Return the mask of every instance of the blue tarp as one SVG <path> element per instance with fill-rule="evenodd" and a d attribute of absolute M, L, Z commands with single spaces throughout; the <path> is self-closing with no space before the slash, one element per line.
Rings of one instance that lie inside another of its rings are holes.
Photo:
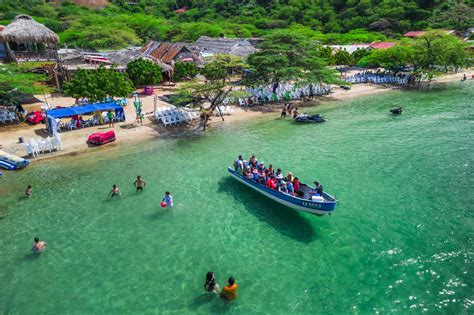
<path fill-rule="evenodd" d="M 61 118 L 70 117 L 74 115 L 79 115 L 90 114 L 96 111 L 103 111 L 114 110 L 115 116 L 121 118 L 119 119 L 125 121 L 125 117 L 123 107 L 119 105 L 114 102 L 106 102 L 108 103 L 103 103 L 91 104 L 82 106 L 63 108 L 55 109 L 46 111 L 46 123 L 48 131 L 52 134 L 57 133 L 57 128 L 56 119 Z"/>
<path fill-rule="evenodd" d="M 122 107 L 114 102 L 110 102 L 106 103 L 102 103 L 92 104 L 81 106 L 64 108 L 49 110 L 45 112 L 48 117 L 59 118 L 70 117 L 74 115 L 82 115 L 92 113 L 96 111 L 101 111 L 114 110 L 123 111 Z"/>

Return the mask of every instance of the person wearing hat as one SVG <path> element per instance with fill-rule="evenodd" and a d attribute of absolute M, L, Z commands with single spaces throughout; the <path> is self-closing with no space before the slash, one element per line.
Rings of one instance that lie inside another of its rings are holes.
<path fill-rule="evenodd" d="M 286 182 L 282 180 L 280 183 L 279 187 L 278 188 L 279 191 L 285 193 L 287 193 Z"/>
<path fill-rule="evenodd" d="M 286 181 L 293 182 L 294 178 L 292 172 L 289 172 L 286 177 Z"/>

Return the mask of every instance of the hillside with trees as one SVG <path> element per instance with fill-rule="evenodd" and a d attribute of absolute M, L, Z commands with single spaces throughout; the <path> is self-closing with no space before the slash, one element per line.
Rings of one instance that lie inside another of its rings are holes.
<path fill-rule="evenodd" d="M 59 34 L 62 42 L 70 47 L 80 47 L 90 49 L 112 49 L 141 44 L 150 39 L 165 41 L 193 41 L 202 35 L 214 37 L 259 37 L 285 29 L 305 37 L 329 44 L 358 43 L 397 38 L 406 31 L 412 30 L 445 28 L 463 30 L 474 25 L 474 0 L 348 0 L 197 0 L 193 1 L 175 0 L 112 0 L 108 6 L 102 9 L 90 9 L 72 4 L 66 1 L 59 5 L 37 0 L 8 0 L 0 2 L 0 24 L 8 24 L 17 14 L 24 13 L 32 15 L 35 19 Z"/>

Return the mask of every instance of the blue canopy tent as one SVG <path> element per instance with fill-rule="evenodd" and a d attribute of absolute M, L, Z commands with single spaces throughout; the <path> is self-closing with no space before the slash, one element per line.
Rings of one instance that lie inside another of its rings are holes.
<path fill-rule="evenodd" d="M 70 117 L 75 115 L 79 115 L 90 114 L 96 111 L 105 111 L 114 110 L 115 114 L 120 120 L 125 121 L 125 116 L 123 108 L 119 105 L 114 102 L 104 103 L 90 104 L 82 106 L 54 109 L 46 111 L 46 123 L 48 131 L 52 134 L 57 131 L 57 126 L 56 119 L 61 118 Z"/>

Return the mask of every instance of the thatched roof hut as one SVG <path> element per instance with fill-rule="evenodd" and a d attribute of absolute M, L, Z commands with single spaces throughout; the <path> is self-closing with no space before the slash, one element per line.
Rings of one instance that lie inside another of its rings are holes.
<path fill-rule="evenodd" d="M 45 26 L 35 21 L 34 19 L 27 15 L 18 15 L 10 24 L 6 26 L 0 34 L 0 41 L 9 42 L 20 44 L 36 43 L 51 44 L 55 44 L 59 43 L 59 37 L 55 33 Z"/>
<path fill-rule="evenodd" d="M 223 54 L 228 54 L 237 56 L 245 58 L 252 54 L 258 50 L 247 40 L 242 38 L 213 38 L 206 36 L 202 36 L 193 44 L 201 48 L 202 53 Z"/>

